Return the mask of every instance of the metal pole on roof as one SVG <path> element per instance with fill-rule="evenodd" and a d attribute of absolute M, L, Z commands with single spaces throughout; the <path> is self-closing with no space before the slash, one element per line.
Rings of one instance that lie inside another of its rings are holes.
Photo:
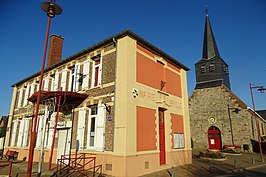
<path fill-rule="evenodd" d="M 33 121 L 30 134 L 30 143 L 28 159 L 27 176 L 27 177 L 31 177 L 32 167 L 33 162 L 34 152 L 36 137 L 37 122 L 39 111 L 40 100 L 41 96 L 41 92 L 43 80 L 43 76 L 44 72 L 45 62 L 47 50 L 48 40 L 50 29 L 51 18 L 55 17 L 55 15 L 58 15 L 62 13 L 62 10 L 60 6 L 58 5 L 52 0 L 51 2 L 44 2 L 41 4 L 41 8 L 47 13 L 48 19 L 46 30 L 46 35 L 44 45 L 44 51 L 42 60 L 42 64 L 40 76 L 39 87 L 37 100 L 36 105 L 35 113 L 34 117 L 32 121 Z"/>

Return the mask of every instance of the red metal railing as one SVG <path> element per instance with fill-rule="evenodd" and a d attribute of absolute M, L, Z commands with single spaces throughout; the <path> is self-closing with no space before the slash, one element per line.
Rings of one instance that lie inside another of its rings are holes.
<path fill-rule="evenodd" d="M 56 174 L 59 175 L 65 171 L 69 171 L 67 173 L 68 176 L 74 175 L 72 174 L 78 173 L 86 177 L 89 177 L 89 175 L 93 175 L 91 176 L 95 177 L 96 174 L 101 175 L 102 171 L 102 165 L 97 165 L 96 167 L 96 158 L 95 156 L 91 156 L 91 154 L 84 153 L 80 153 L 78 154 L 62 155 L 60 159 L 57 159 L 57 167 Z"/>
<path fill-rule="evenodd" d="M 0 162 L 3 164 L 0 164 L 0 171 L 5 168 L 9 167 L 8 173 L 8 177 L 11 177 L 12 165 L 12 161 L 8 162 L 9 163 L 5 162 Z"/>

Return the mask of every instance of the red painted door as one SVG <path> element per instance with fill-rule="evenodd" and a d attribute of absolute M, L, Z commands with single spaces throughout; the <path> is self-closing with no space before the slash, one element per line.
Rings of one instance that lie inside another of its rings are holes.
<path fill-rule="evenodd" d="M 165 135 L 164 120 L 164 112 L 163 110 L 159 110 L 159 135 L 160 151 L 160 164 L 164 164 L 166 163 L 165 152 Z"/>
<path fill-rule="evenodd" d="M 221 148 L 221 143 L 220 130 L 216 127 L 210 127 L 208 131 L 208 137 L 209 149 L 216 149 L 220 150 Z"/>

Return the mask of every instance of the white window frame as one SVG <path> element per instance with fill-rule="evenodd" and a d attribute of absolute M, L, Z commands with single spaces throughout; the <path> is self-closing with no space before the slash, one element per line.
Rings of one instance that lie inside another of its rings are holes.
<path fill-rule="evenodd" d="M 89 110 L 88 123 L 87 142 L 87 149 L 91 150 L 100 151 L 104 151 L 105 141 L 105 135 L 104 137 L 105 131 L 106 112 L 106 109 L 104 105 L 104 104 L 98 104 L 97 109 L 97 114 L 93 115 L 91 115 L 91 107 Z M 90 137 L 91 129 L 91 125 L 93 117 L 95 119 L 94 122 L 95 122 L 94 129 L 94 139 L 93 146 L 90 145 L 90 141 L 91 135 Z"/>
<path fill-rule="evenodd" d="M 101 85 L 102 69 L 102 56 L 100 56 L 94 59 L 93 60 L 92 75 L 91 87 L 93 88 L 98 86 Z M 96 85 L 95 86 L 95 82 L 96 72 L 95 72 L 97 67 L 99 67 L 98 76 L 98 81 Z M 96 64 L 95 60 L 98 60 L 99 58 L 100 62 L 99 64 Z"/>
<path fill-rule="evenodd" d="M 184 149 L 185 147 L 184 142 L 185 138 L 184 137 L 184 133 L 174 133 L 174 149 Z"/>
<path fill-rule="evenodd" d="M 94 150 L 95 150 L 95 146 L 96 134 L 96 125 L 98 118 L 98 114 L 91 115 L 91 111 L 92 113 L 91 109 L 93 108 L 89 108 L 88 122 L 88 126 L 87 139 L 87 149 Z M 94 137 L 93 146 L 90 145 L 90 141 L 91 137 L 90 138 L 91 128 L 92 118 L 96 119 L 94 121 L 95 125 L 94 126 Z M 96 107 L 97 111 L 98 113 L 98 107 Z"/>

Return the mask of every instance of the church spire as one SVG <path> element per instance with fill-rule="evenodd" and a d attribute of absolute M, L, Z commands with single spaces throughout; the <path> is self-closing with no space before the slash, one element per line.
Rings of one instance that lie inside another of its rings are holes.
<path fill-rule="evenodd" d="M 202 58 L 205 59 L 210 59 L 214 57 L 216 57 L 220 58 L 219 52 L 217 47 L 213 32 L 211 26 L 208 14 L 208 9 L 206 5 L 205 13 L 206 17 L 204 33 L 204 38 L 203 49 Z"/>

